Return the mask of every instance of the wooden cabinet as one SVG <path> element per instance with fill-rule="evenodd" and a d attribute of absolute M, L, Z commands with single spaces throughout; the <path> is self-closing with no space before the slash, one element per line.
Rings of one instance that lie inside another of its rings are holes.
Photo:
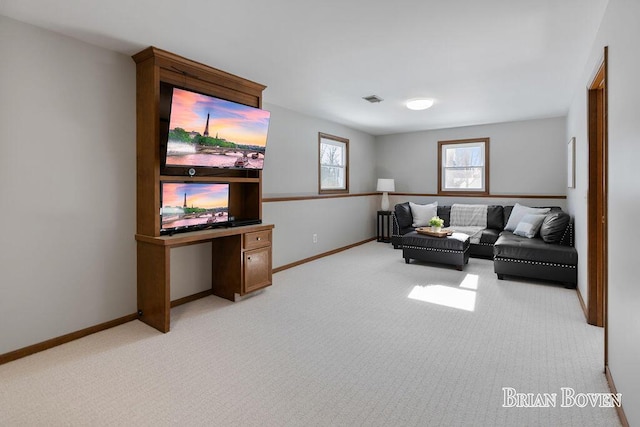
<path fill-rule="evenodd" d="M 230 186 L 229 197 L 229 213 L 239 220 L 262 220 L 262 170 L 206 170 L 196 176 L 189 176 L 188 167 L 161 167 L 161 135 L 168 126 L 170 108 L 167 100 L 174 86 L 254 107 L 261 108 L 263 91 L 265 86 L 153 47 L 149 47 L 133 56 L 136 66 L 136 109 L 137 113 L 136 154 L 137 180 L 136 217 L 138 313 L 141 320 L 163 332 L 170 330 L 170 269 L 171 249 L 180 246 L 210 242 L 212 246 L 212 289 L 194 297 L 212 294 L 232 300 L 238 295 L 243 295 L 270 285 L 272 273 L 271 236 L 272 225 L 256 225 L 197 231 L 161 237 L 160 198 L 161 183 L 167 181 L 227 182 Z"/>
<path fill-rule="evenodd" d="M 212 285 L 210 291 L 197 295 L 204 296 L 212 294 L 233 301 L 239 296 L 243 296 L 249 293 L 271 285 L 272 270 L 271 237 L 273 225 L 251 225 L 198 231 L 168 236 L 155 237 L 137 234 L 138 258 L 138 307 L 140 320 L 163 332 L 170 331 L 170 309 L 172 305 L 170 298 L 170 257 L 172 248 L 209 242 L 212 246 Z M 250 242 L 250 249 L 246 249 L 245 242 Z"/>
<path fill-rule="evenodd" d="M 249 293 L 268 286 L 272 284 L 272 263 L 271 240 L 271 225 L 253 226 L 251 230 L 237 235 L 227 236 L 213 240 L 212 263 L 212 286 L 213 294 L 233 301 L 238 296 L 243 296 Z"/>
<path fill-rule="evenodd" d="M 271 230 L 265 230 L 257 232 L 247 233 L 244 235 L 243 272 L 244 279 L 242 284 L 243 294 L 252 292 L 270 285 L 272 280 Z"/>

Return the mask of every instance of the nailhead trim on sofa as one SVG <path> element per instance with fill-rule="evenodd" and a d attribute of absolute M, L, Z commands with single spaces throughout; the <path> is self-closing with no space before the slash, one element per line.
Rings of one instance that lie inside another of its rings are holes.
<path fill-rule="evenodd" d="M 562 264 L 546 262 L 535 261 L 515 259 L 511 258 L 495 257 L 494 259 L 497 261 L 508 262 L 519 263 L 548 266 L 565 268 L 576 269 L 576 265 Z"/>
<path fill-rule="evenodd" d="M 464 250 L 456 250 L 444 249 L 427 247 L 408 245 L 403 245 L 403 248 L 422 250 L 439 252 L 452 253 L 463 253 L 466 251 Z"/>

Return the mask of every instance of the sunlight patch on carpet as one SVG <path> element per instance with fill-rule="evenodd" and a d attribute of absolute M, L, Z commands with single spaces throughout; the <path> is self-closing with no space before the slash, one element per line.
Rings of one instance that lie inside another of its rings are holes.
<path fill-rule="evenodd" d="M 409 294 L 408 298 L 468 311 L 474 311 L 475 307 L 476 292 L 470 290 L 457 288 L 441 285 L 428 285 L 424 286 L 416 285 Z"/>
<path fill-rule="evenodd" d="M 467 274 L 463 280 L 460 285 L 460 287 L 465 289 L 476 290 L 478 289 L 479 275 L 473 274 Z"/>

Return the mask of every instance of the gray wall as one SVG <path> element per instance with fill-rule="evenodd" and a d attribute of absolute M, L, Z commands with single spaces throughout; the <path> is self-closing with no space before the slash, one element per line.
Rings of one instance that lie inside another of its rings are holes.
<path fill-rule="evenodd" d="M 355 194 L 375 191 L 376 179 L 373 166 L 375 162 L 374 137 L 338 124 L 304 115 L 278 106 L 266 103 L 264 107 L 272 112 L 263 178 L 263 196 L 267 198 L 318 194 L 318 132 L 327 133 L 349 139 L 349 192 Z M 375 233 L 375 213 L 380 196 L 362 196 L 357 197 L 305 200 L 290 202 L 263 202 L 263 221 L 275 224 L 273 248 L 274 268 L 373 237 Z M 313 234 L 317 234 L 317 243 L 313 243 Z"/>
<path fill-rule="evenodd" d="M 2 87 L 0 94 L 0 218 L 3 243 L 0 247 L 0 354 L 130 314 L 136 312 L 135 254 L 135 67 L 131 58 L 0 16 L 0 80 Z"/>
<path fill-rule="evenodd" d="M 349 139 L 349 156 L 350 168 L 349 193 L 355 193 L 375 191 L 376 179 L 372 165 L 375 165 L 374 137 L 364 133 L 333 122 L 312 117 L 269 103 L 268 87 L 265 93 L 263 108 L 271 111 L 271 117 L 263 177 L 263 197 L 305 196 L 318 194 L 318 131 Z"/>
<path fill-rule="evenodd" d="M 587 207 L 588 157 L 586 107 L 586 88 L 595 74 L 596 68 L 602 60 L 603 46 L 609 46 L 608 105 L 608 139 L 609 143 L 608 176 L 608 241 L 609 245 L 608 262 L 608 360 L 611 373 L 618 391 L 622 393 L 624 409 L 630 425 L 640 425 L 640 408 L 636 403 L 640 401 L 640 289 L 636 265 L 638 261 L 636 247 L 640 239 L 640 230 L 633 225 L 637 219 L 635 214 L 640 210 L 640 173 L 637 160 L 640 156 L 640 124 L 637 104 L 640 97 L 640 84 L 637 71 L 640 67 L 640 28 L 637 24 L 637 18 L 640 14 L 640 2 L 628 0 L 610 0 L 597 37 L 593 47 L 590 61 L 586 64 L 582 78 L 576 82 L 576 95 L 569 112 L 567 130 L 569 136 L 575 136 L 577 143 L 577 188 L 568 192 L 568 207 L 581 222 L 576 222 L 576 237 L 579 253 L 586 254 L 587 229 L 586 224 Z M 580 275 L 586 277 L 586 262 L 580 262 Z M 580 288 L 583 297 L 587 297 L 586 283 L 582 282 Z M 586 255 L 580 259 L 586 260 Z"/>
<path fill-rule="evenodd" d="M 562 195 L 566 194 L 566 159 L 565 118 L 547 119 L 504 123 L 408 133 L 378 137 L 376 143 L 377 160 L 376 167 L 377 174 L 395 179 L 397 192 L 436 193 L 438 174 L 437 167 L 438 141 L 486 137 L 490 137 L 490 194 L 517 194 Z"/>

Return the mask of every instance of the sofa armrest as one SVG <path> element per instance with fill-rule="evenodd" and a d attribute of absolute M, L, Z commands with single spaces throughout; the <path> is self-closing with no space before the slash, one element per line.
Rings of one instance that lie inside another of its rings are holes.
<path fill-rule="evenodd" d="M 559 243 L 561 245 L 574 247 L 574 223 L 573 219 L 571 219 L 568 224 L 562 237 Z"/>
<path fill-rule="evenodd" d="M 395 212 L 392 212 L 392 235 L 396 235 L 396 236 L 400 235 L 400 229 L 396 216 Z"/>

